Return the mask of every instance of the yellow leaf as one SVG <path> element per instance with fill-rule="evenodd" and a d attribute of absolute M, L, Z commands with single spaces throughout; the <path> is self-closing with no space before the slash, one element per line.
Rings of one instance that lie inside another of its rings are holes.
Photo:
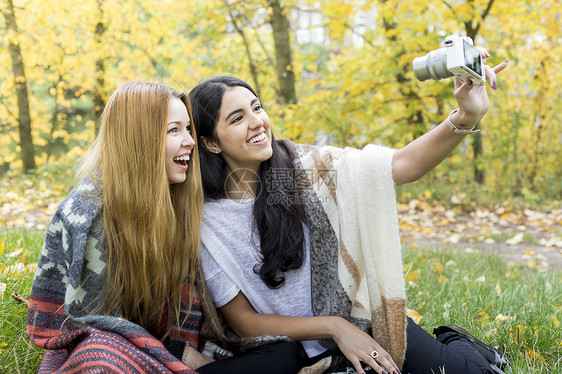
<path fill-rule="evenodd" d="M 414 282 L 420 279 L 420 270 L 418 269 L 419 270 L 410 271 L 407 275 L 406 273 L 405 280 L 407 282 Z"/>
<path fill-rule="evenodd" d="M 482 320 L 483 322 L 487 322 L 489 321 L 489 317 L 487 313 L 485 312 L 480 312 L 476 314 L 476 318 Z"/>
<path fill-rule="evenodd" d="M 525 255 L 535 255 L 536 253 L 536 252 L 530 249 L 526 249 L 524 252 Z"/>
<path fill-rule="evenodd" d="M 439 275 L 438 280 L 440 282 L 444 282 L 448 281 L 448 278 L 447 277 L 443 275 Z"/>
<path fill-rule="evenodd" d="M 559 327 L 560 323 L 556 316 L 554 314 L 551 319 L 555 327 Z"/>
<path fill-rule="evenodd" d="M 428 199 L 432 197 L 432 192 L 429 190 L 425 190 L 424 195 L 426 199 Z"/>
<path fill-rule="evenodd" d="M 544 357 L 537 353 L 531 350 L 525 350 L 525 356 L 535 361 L 540 361 L 545 362 L 545 361 Z M 520 354 L 523 355 L 523 353 Z"/>
<path fill-rule="evenodd" d="M 419 324 L 422 318 L 422 317 L 423 316 L 416 311 L 411 309 L 407 309 L 407 316 L 411 318 L 416 324 Z"/>

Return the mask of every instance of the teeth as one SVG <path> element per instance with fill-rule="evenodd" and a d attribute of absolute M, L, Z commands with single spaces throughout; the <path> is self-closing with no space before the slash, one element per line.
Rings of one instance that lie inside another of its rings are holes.
<path fill-rule="evenodd" d="M 252 138 L 251 138 L 249 142 L 253 144 L 261 141 L 265 139 L 267 134 L 263 133 L 259 135 Z"/>
<path fill-rule="evenodd" d="M 188 161 L 190 159 L 189 155 L 185 155 L 177 157 L 176 158 L 175 156 L 173 160 L 176 161 Z"/>

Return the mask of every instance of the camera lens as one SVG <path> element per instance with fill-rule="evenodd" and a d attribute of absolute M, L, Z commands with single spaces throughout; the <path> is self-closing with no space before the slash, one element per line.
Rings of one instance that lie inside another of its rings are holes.
<path fill-rule="evenodd" d="M 416 78 L 420 81 L 424 81 L 431 78 L 437 80 L 447 78 L 453 75 L 447 68 L 446 48 L 441 48 L 430 52 L 425 56 L 415 58 L 413 62 L 413 68 Z"/>
<path fill-rule="evenodd" d="M 428 68 L 427 62 L 428 56 L 426 55 L 427 56 L 417 57 L 413 60 L 413 68 L 416 78 L 420 81 L 424 81 L 431 78 L 430 72 Z"/>

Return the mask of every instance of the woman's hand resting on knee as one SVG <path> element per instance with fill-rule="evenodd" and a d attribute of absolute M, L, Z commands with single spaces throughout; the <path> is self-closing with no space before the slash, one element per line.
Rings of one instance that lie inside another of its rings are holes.
<path fill-rule="evenodd" d="M 383 370 L 391 374 L 395 374 L 399 373 L 399 369 L 388 352 L 383 349 L 373 338 L 343 318 L 333 316 L 334 320 L 333 328 L 331 334 L 338 347 L 351 363 L 359 374 L 365 373 L 361 366 L 361 362 L 363 362 L 375 370 L 379 374 L 383 373 Z M 371 356 L 374 351 L 379 354 Z"/>

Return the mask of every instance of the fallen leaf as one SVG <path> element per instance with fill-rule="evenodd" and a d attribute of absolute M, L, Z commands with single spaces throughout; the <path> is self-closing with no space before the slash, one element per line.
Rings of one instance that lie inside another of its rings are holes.
<path fill-rule="evenodd" d="M 515 321 L 516 319 L 516 317 L 507 315 L 498 314 L 495 319 L 495 322 L 502 322 L 504 323 L 510 321 Z"/>
<path fill-rule="evenodd" d="M 525 356 L 526 356 L 534 361 L 540 361 L 545 362 L 545 361 L 544 357 L 537 353 L 531 350 L 525 350 Z M 523 353 L 520 354 L 523 356 Z"/>
<path fill-rule="evenodd" d="M 513 237 L 507 240 L 506 239 L 506 244 L 511 245 L 516 245 L 522 242 L 524 234 L 525 233 L 518 233 Z"/>
<path fill-rule="evenodd" d="M 476 318 L 482 320 L 483 322 L 487 322 L 489 321 L 489 317 L 487 313 L 482 311 L 476 314 Z"/>
<path fill-rule="evenodd" d="M 411 309 L 407 309 L 407 316 L 411 318 L 418 326 L 422 318 L 421 314 L 420 314 L 416 311 Z"/>

